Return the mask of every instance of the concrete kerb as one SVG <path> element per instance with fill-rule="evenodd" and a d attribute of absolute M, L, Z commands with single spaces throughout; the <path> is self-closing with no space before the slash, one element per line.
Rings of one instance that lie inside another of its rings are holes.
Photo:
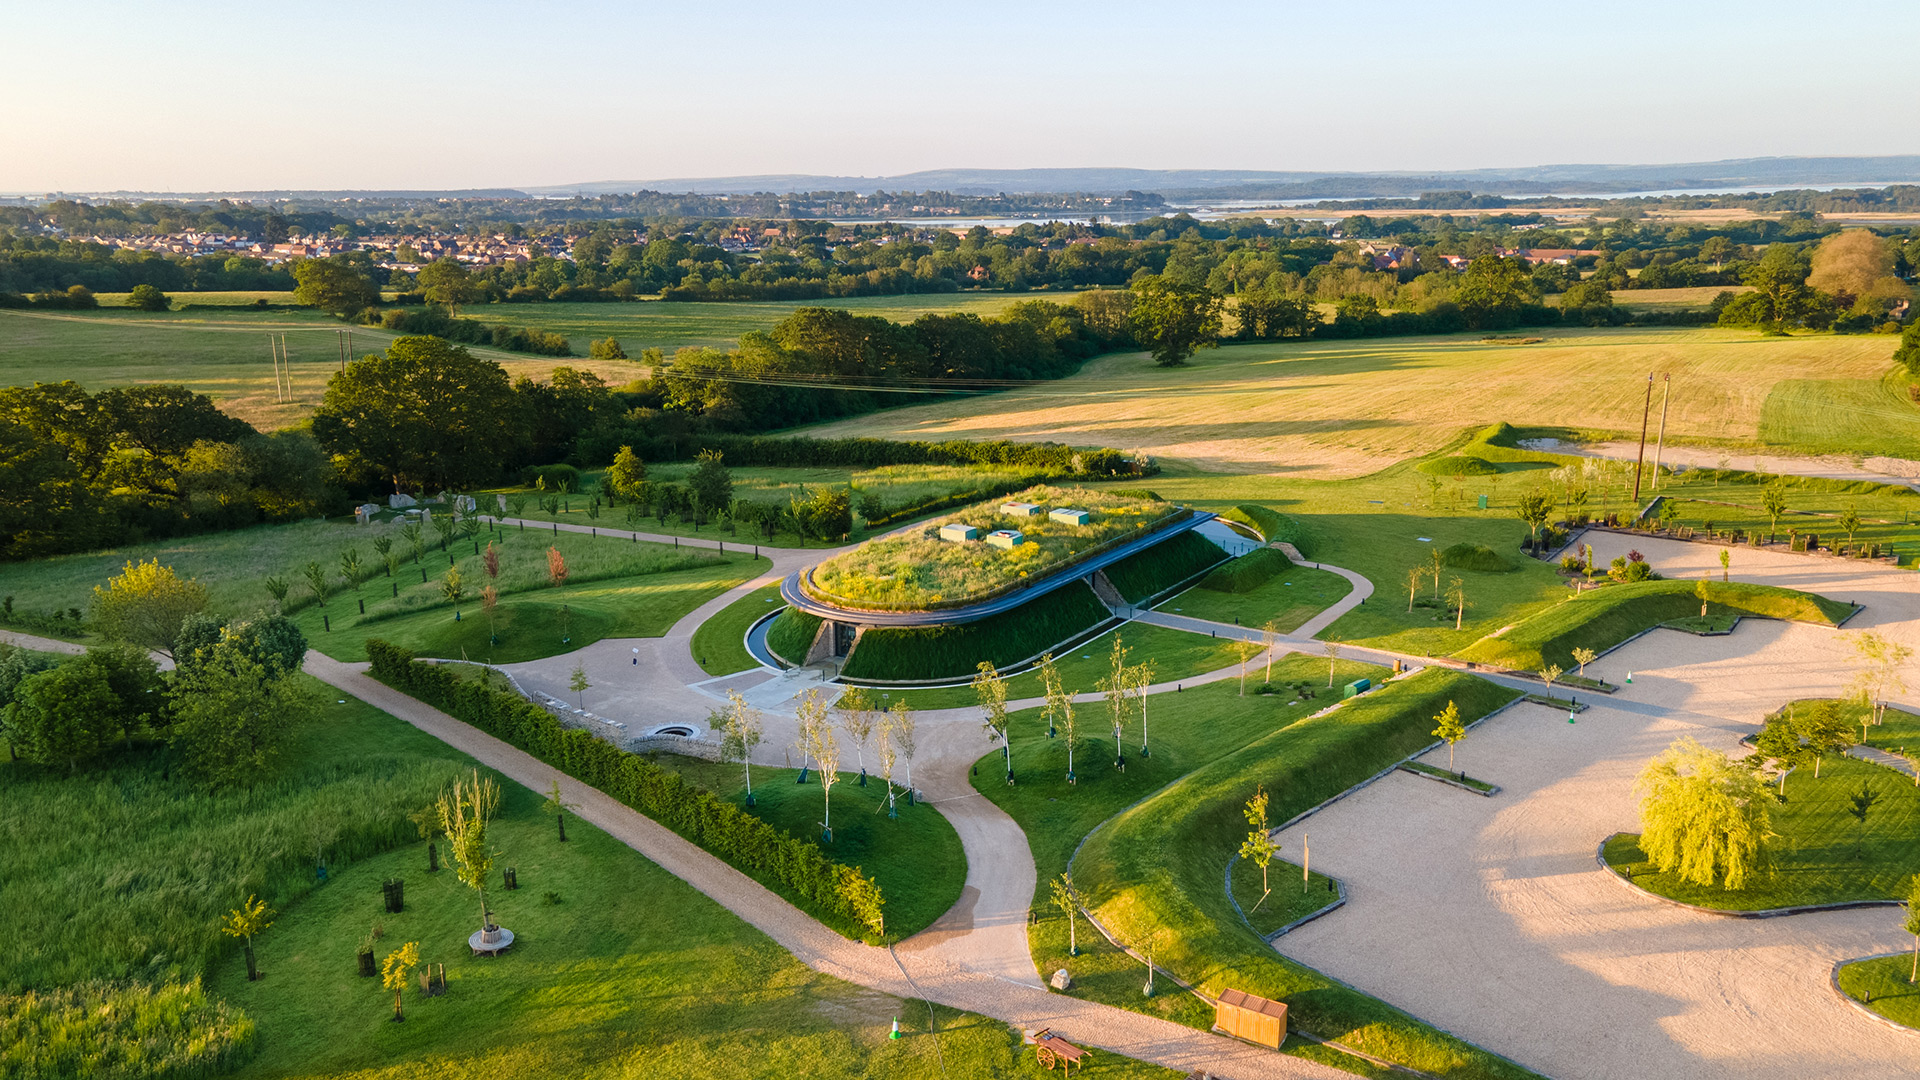
<path fill-rule="evenodd" d="M 1411 762 L 1402 762 L 1399 768 L 1410 775 L 1446 785 L 1481 797 L 1491 797 L 1503 789 L 1498 785 L 1489 785 L 1487 791 L 1476 788 L 1449 776 L 1431 773 L 1410 767 Z"/>
<path fill-rule="evenodd" d="M 1905 902 L 1897 900 L 1866 900 L 1740 911 L 1717 909 L 1692 904 L 1666 897 L 1637 885 L 1607 862 L 1604 851 L 1607 843 L 1623 833 L 1613 833 L 1602 839 L 1596 849 L 1596 862 L 1601 871 L 1622 886 L 1643 897 L 1650 898 L 1671 906 L 1699 913 L 1738 919 L 1765 919 L 1821 912 L 1884 907 L 1903 907 Z"/>
<path fill-rule="evenodd" d="M 1842 968 L 1854 964 L 1895 957 L 1905 958 L 1910 954 L 1905 951 L 1900 951 L 1840 960 L 1833 964 L 1829 973 L 1829 986 L 1835 995 L 1856 1012 L 1884 1026 L 1914 1036 L 1920 1036 L 1920 1028 L 1915 1028 L 1885 1016 L 1846 992 L 1839 984 L 1838 976 Z"/>
<path fill-rule="evenodd" d="M 1248 928 L 1259 934 L 1269 943 L 1291 931 L 1337 909 L 1345 904 L 1347 899 L 1345 883 L 1331 878 L 1336 888 L 1337 898 L 1326 905 L 1271 932 L 1261 932 L 1252 926 L 1250 920 L 1233 895 L 1231 886 L 1232 874 L 1236 864 L 1236 860 L 1229 860 L 1225 872 L 1225 891 L 1229 901 Z"/>

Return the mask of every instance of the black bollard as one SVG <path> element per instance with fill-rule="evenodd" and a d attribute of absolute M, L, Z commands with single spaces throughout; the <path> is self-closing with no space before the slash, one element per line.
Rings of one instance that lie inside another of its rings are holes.
<path fill-rule="evenodd" d="M 365 613 L 365 609 L 364 598 L 358 600 L 359 614 L 364 615 Z"/>
<path fill-rule="evenodd" d="M 392 582 L 391 585 L 393 598 L 397 598 L 397 582 Z"/>
<path fill-rule="evenodd" d="M 330 632 L 330 617 L 323 614 L 323 628 L 325 631 Z"/>

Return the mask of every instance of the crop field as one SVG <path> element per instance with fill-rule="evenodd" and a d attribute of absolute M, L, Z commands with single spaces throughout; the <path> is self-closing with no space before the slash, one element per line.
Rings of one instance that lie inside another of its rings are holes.
<path fill-rule="evenodd" d="M 179 384 L 210 396 L 225 410 L 266 431 L 291 426 L 307 418 L 323 397 L 327 380 L 340 367 L 342 322 L 320 313 L 303 310 L 250 310 L 243 307 L 153 313 L 111 307 L 85 312 L 0 310 L 0 384 L 17 385 L 72 379 L 90 390 L 137 383 Z M 557 365 L 590 369 L 617 386 L 638 377 L 642 370 L 630 363 L 527 356 L 489 348 L 469 347 L 471 353 L 501 362 L 512 377 L 546 378 Z M 275 403 L 268 335 L 285 335 L 293 388 L 293 403 Z M 352 353 L 362 355 L 383 348 L 395 335 L 384 330 L 352 326 Z"/>
<path fill-rule="evenodd" d="M 800 307 L 842 308 L 864 315 L 880 315 L 898 322 L 909 322 L 925 314 L 961 312 L 990 316 L 1023 299 L 1070 299 L 1049 294 L 1012 294 L 993 292 L 761 302 L 665 302 L 494 304 L 468 308 L 462 313 L 486 322 L 566 334 L 575 352 L 585 356 L 591 340 L 614 337 L 628 355 L 637 357 L 642 349 L 659 348 L 668 355 L 686 346 L 730 348 L 748 331 L 766 331 Z"/>
<path fill-rule="evenodd" d="M 816 426 L 808 434 L 929 439 L 953 438 L 1051 440 L 1145 451 L 1186 470 L 1319 478 L 1356 477 L 1443 447 L 1463 428 L 1500 420 L 1589 431 L 1637 431 L 1649 371 L 1674 375 L 1667 439 L 1750 446 L 1786 436 L 1792 425 L 1816 424 L 1827 440 L 1866 438 L 1875 444 L 1920 433 L 1920 409 L 1879 390 L 1897 339 L 1886 335 L 1764 337 L 1746 330 L 1641 328 L 1561 329 L 1542 330 L 1538 345 L 1488 344 L 1478 334 L 1228 346 L 1200 352 L 1184 368 L 1156 368 L 1142 353 L 1115 354 L 1095 359 L 1067 379 L 979 398 L 932 403 Z M 1814 405 L 1772 406 L 1784 418 L 1762 424 L 1775 389 L 1810 375 L 1873 394 L 1872 412 L 1818 389 Z"/>

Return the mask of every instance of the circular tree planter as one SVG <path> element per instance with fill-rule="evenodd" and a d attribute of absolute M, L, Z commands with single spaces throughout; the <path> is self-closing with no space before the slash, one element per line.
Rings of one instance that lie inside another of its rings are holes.
<path fill-rule="evenodd" d="M 490 925 L 469 936 L 469 944 L 474 956 L 495 956 L 504 951 L 513 944 L 514 938 L 513 932 L 497 925 Z"/>

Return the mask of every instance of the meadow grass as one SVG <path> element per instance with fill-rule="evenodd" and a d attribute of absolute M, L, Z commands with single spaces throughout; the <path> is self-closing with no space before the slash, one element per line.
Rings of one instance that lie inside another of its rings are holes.
<path fill-rule="evenodd" d="M 292 427 L 310 417 L 324 395 L 326 383 L 340 368 L 340 331 L 349 329 L 345 323 L 317 311 L 259 310 L 224 307 L 159 313 L 108 307 L 95 311 L 0 311 L 0 385 L 23 385 L 72 379 L 91 391 L 135 383 L 173 383 L 210 396 L 222 409 L 264 430 Z M 469 345 L 472 354 L 502 363 L 512 377 L 546 378 L 558 365 L 593 371 L 617 386 L 637 377 L 640 371 L 628 362 L 530 356 Z M 276 403 L 268 336 L 285 335 L 294 396 L 291 403 Z M 377 328 L 353 326 L 353 352 L 357 357 L 381 350 L 397 335 Z"/>
<path fill-rule="evenodd" d="M 1797 453 L 1832 453 L 1856 456 L 1876 454 L 1910 458 L 1920 434 L 1920 413 L 1907 390 L 1914 380 L 1904 369 L 1894 368 L 1879 379 L 1851 378 L 1798 379 L 1778 381 L 1771 389 L 1762 406 L 1758 437 L 1768 445 L 1790 447 Z"/>
<path fill-rule="evenodd" d="M 1786 779 L 1785 802 L 1769 806 L 1773 830 L 1779 835 L 1772 848 L 1775 873 L 1757 876 L 1745 889 L 1734 891 L 1682 881 L 1676 872 L 1657 872 L 1640 849 L 1637 834 L 1620 834 L 1609 839 L 1604 849 L 1607 862 L 1642 888 L 1684 902 L 1717 909 L 1742 911 L 1860 900 L 1904 899 L 1914 874 L 1920 873 L 1920 847 L 1913 840 L 1920 832 L 1920 791 L 1909 777 L 1879 765 L 1840 755 L 1827 755 L 1816 779 L 1811 768 L 1799 768 Z M 1865 785 L 1878 794 L 1863 830 L 1851 813 L 1851 797 Z"/>
<path fill-rule="evenodd" d="M 1328 714 L 1300 720 L 1202 765 L 1112 817 L 1089 835 L 1071 865 L 1092 913 L 1123 940 L 1136 945 L 1156 941 L 1156 960 L 1170 972 L 1211 994 L 1230 986 L 1288 1003 L 1290 1025 L 1423 1072 L 1458 1077 L 1519 1077 L 1533 1075 L 1510 1061 L 1497 1057 L 1277 954 L 1234 913 L 1224 890 L 1224 874 L 1248 828 L 1240 810 L 1259 784 L 1274 798 L 1269 813 L 1276 824 L 1388 768 L 1431 743 L 1432 717 L 1453 700 L 1466 718 L 1476 719 L 1513 700 L 1518 693 L 1457 671 L 1429 669 L 1346 703 Z M 1131 1005 L 1139 998 L 1130 995 L 1111 1004 Z"/>
<path fill-rule="evenodd" d="M 1539 345 L 1504 345 L 1481 342 L 1479 334 L 1231 345 L 1201 352 L 1180 368 L 1159 368 L 1140 353 L 1113 354 L 1092 360 L 1067 379 L 984 397 L 928 403 L 815 426 L 809 435 L 1050 440 L 1142 451 L 1200 472 L 1322 478 L 1356 477 L 1444 448 L 1462 427 L 1520 417 L 1530 424 L 1621 433 L 1638 428 L 1647 371 L 1672 372 L 1674 389 L 1667 430 L 1669 442 L 1716 440 L 1754 447 L 1786 438 L 1763 425 L 1763 404 L 1778 384 L 1818 371 L 1826 379 L 1878 387 L 1896 344 L 1892 336 L 1807 334 L 1771 338 L 1742 329 L 1628 327 L 1542 330 Z M 1831 439 L 1878 443 L 1895 432 L 1881 415 L 1829 408 Z M 1920 410 L 1902 401 L 1894 412 L 1905 425 L 1920 425 Z"/>
<path fill-rule="evenodd" d="M 1212 1023 L 1212 1011 L 1188 994 L 1166 993 L 1147 1000 L 1139 996 L 1145 969 L 1082 922 L 1076 933 L 1081 955 L 1068 957 L 1069 935 L 1066 920 L 1051 902 L 1049 882 L 1064 872 L 1078 843 L 1103 822 L 1194 770 L 1285 728 L 1325 705 L 1327 696 L 1309 702 L 1285 695 L 1238 695 L 1236 683 L 1218 682 L 1173 695 L 1156 695 L 1149 704 L 1150 756 L 1140 757 L 1137 721 L 1126 739 L 1126 770 L 1114 769 L 1114 743 L 1104 704 L 1076 705 L 1079 733 L 1074 748 L 1075 784 L 1065 782 L 1068 763 L 1065 736 L 1049 739 L 1038 708 L 1018 712 L 1011 723 L 1015 786 L 1003 783 L 999 749 L 982 757 L 973 779 L 974 787 L 1020 824 L 1028 839 L 1039 877 L 1033 905 L 1038 917 L 1028 932 L 1037 969 L 1046 974 L 1065 966 L 1078 984 L 1072 993 L 1205 1028 Z M 1316 658 L 1294 655 L 1276 661 L 1273 674 L 1276 684 L 1326 678 L 1327 666 Z M 1385 668 L 1351 661 L 1338 661 L 1338 680 L 1385 676 Z M 1224 875 L 1216 871 L 1212 887 L 1224 897 Z"/>
<path fill-rule="evenodd" d="M 1850 962 L 1839 968 L 1838 981 L 1842 991 L 1882 1016 L 1911 1028 L 1920 1029 L 1920 984 L 1911 981 L 1914 961 L 1911 954 Z"/>
<path fill-rule="evenodd" d="M 1243 592 L 1220 591 L 1202 586 L 1192 587 L 1160 603 L 1158 610 L 1224 623 L 1261 628 L 1271 619 L 1282 633 L 1290 633 L 1352 592 L 1352 584 L 1338 574 L 1313 567 L 1294 565 L 1281 570 L 1261 584 Z"/>
<path fill-rule="evenodd" d="M 1040 515 L 1015 517 L 1000 511 L 1001 499 L 938 518 L 912 533 L 876 540 L 817 565 L 805 587 L 820 599 L 868 610 L 920 610 L 960 606 L 1027 579 L 1036 580 L 1067 565 L 1101 545 L 1119 542 L 1172 518 L 1179 511 L 1168 504 L 1095 489 L 1041 485 L 1012 494 L 1005 501 L 1033 502 L 1042 508 Z M 938 538 L 937 528 L 952 521 L 976 527 L 979 540 L 952 543 Z M 995 530 L 1017 530 L 1026 541 L 1013 549 L 1001 549 L 984 541 Z M 1091 514 L 1085 525 L 1056 521 L 1046 512 L 1058 508 L 1081 509 Z"/>
<path fill-rule="evenodd" d="M 1128 622 L 1068 649 L 1060 650 L 1054 659 L 1064 688 L 1071 694 L 1096 693 L 1098 682 L 1110 675 L 1112 637 L 1117 634 L 1129 652 L 1127 663 L 1131 666 L 1151 661 L 1157 682 L 1175 681 L 1220 670 L 1237 662 L 1230 641 L 1143 623 Z M 890 689 L 882 697 L 883 704 L 904 700 L 917 710 L 970 707 L 977 704 L 976 694 L 969 685 L 924 689 Z M 1042 697 L 1045 691 L 1037 668 L 1007 677 L 1008 701 Z M 1250 669 L 1250 679 L 1257 684 L 1260 668 Z M 1098 705 L 1079 705 L 1077 710 L 1100 709 Z"/>
<path fill-rule="evenodd" d="M 16 995 L 0 995 L 0 1080 L 194 1080 L 226 1074 L 254 1053 L 256 1030 L 252 1020 L 226 1003 L 210 998 L 197 981 L 156 985 L 100 981 Z"/>
<path fill-rule="evenodd" d="M 1695 594 L 1698 581 L 1648 581 L 1612 585 L 1581 593 L 1568 593 L 1566 601 L 1523 620 L 1497 636 L 1491 635 L 1454 654 L 1461 659 L 1523 671 L 1536 671 L 1553 663 L 1570 672 L 1577 665 L 1571 650 L 1584 646 L 1600 653 L 1650 628 L 1679 620 L 1698 619 L 1702 604 Z M 1709 582 L 1710 599 L 1706 606 L 1709 618 L 1737 615 L 1794 620 L 1832 626 L 1853 610 L 1850 605 L 1791 589 L 1756 584 Z"/>
<path fill-rule="evenodd" d="M 768 614 L 781 610 L 779 587 L 775 585 L 756 590 L 736 600 L 704 622 L 695 631 L 691 640 L 691 649 L 695 660 L 709 675 L 722 676 L 756 668 L 761 665 L 748 653 L 744 643 L 745 634 L 753 624 Z"/>
<path fill-rule="evenodd" d="M 249 984 L 236 956 L 219 965 L 210 987 L 246 1011 L 258 1025 L 259 1054 L 237 1077 L 408 1080 L 449 1075 L 610 1078 L 681 1075 L 725 1078 L 1043 1076 L 1006 1024 L 895 998 L 815 973 L 752 927 L 595 827 L 571 820 L 565 845 L 535 794 L 509 783 L 491 832 L 502 854 L 498 863 L 516 867 L 519 890 L 489 890 L 498 921 L 517 934 L 512 950 L 498 958 L 472 958 L 465 945 L 479 918 L 473 894 L 446 872 L 425 874 L 422 844 L 355 864 L 295 906 L 257 943 L 265 979 Z M 448 994 L 428 999 L 411 986 L 403 994 L 406 1023 L 392 1024 L 393 994 L 353 970 L 356 946 L 376 923 L 384 930 L 374 949 L 383 956 L 407 941 L 420 942 L 423 960 L 446 964 Z M 1169 1078 L 1177 1074 L 1102 1053 L 1097 1067 L 1125 1078 Z M 380 883 L 390 877 L 406 881 L 406 909 L 391 916 L 382 909 Z M 886 1037 L 897 1016 L 905 1037 Z"/>
<path fill-rule="evenodd" d="M 105 765 L 80 773 L 0 760 L 8 810 L 0 830 L 0 909 L 10 912 L 10 948 L 0 951 L 0 991 L 71 984 L 93 979 L 192 980 L 229 947 L 216 924 L 252 893 L 279 909 L 315 889 L 318 861 L 335 870 L 415 839 L 418 833 L 405 816 L 433 799 L 459 772 L 441 743 L 353 698 L 343 701 L 312 682 L 323 703 L 317 721 L 297 731 L 278 772 L 252 788 L 207 791 L 174 774 L 171 754 L 141 747 L 117 754 Z"/>
<path fill-rule="evenodd" d="M 966 860 L 955 828 L 933 807 L 919 803 L 908 808 L 896 774 L 896 818 L 888 818 L 885 786 L 876 774 L 860 787 L 860 764 L 850 738 L 842 732 L 840 781 L 832 788 L 833 841 L 820 846 L 833 861 L 858 867 L 879 884 L 886 901 L 884 910 L 888 939 L 899 940 L 925 929 L 959 900 L 966 876 Z M 793 836 L 808 840 L 821 839 L 825 805 L 817 770 L 809 773 L 807 784 L 797 783 L 798 769 L 758 767 L 753 770 L 754 814 Z M 743 803 L 746 792 L 744 768 L 661 753 L 654 760 L 728 802 Z M 870 771 L 879 769 L 875 745 L 868 745 L 865 764 Z"/>

